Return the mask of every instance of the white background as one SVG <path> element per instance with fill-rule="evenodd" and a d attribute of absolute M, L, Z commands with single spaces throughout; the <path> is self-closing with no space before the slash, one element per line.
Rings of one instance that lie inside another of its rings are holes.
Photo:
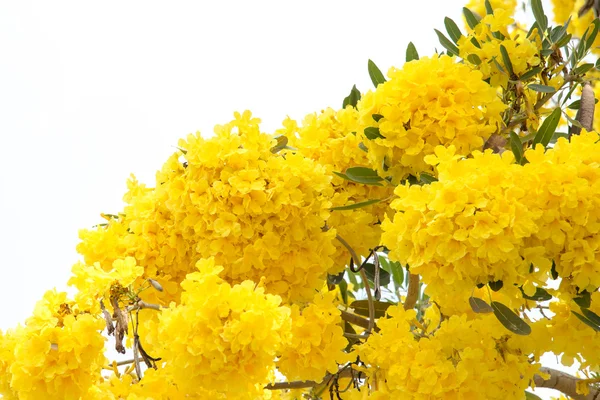
<path fill-rule="evenodd" d="M 143 182 L 153 185 L 154 173 L 175 149 L 178 139 L 198 130 L 210 135 L 213 125 L 230 121 L 233 111 L 249 109 L 263 121 L 267 133 L 279 127 L 286 114 L 296 119 L 328 106 L 339 107 L 354 83 L 363 91 L 372 87 L 367 71 L 367 59 L 373 59 L 384 73 L 391 65 L 399 66 L 404 62 L 406 45 L 412 40 L 421 56 L 442 49 L 432 28 L 443 30 L 443 17 L 450 16 L 462 27 L 460 14 L 463 0 L 414 1 L 235 1 L 171 1 L 0 1 L 0 269 L 0 329 L 6 329 L 25 319 L 45 290 L 55 287 L 63 291 L 72 266 L 79 258 L 75 250 L 78 230 L 102 222 L 99 212 L 116 213 L 121 209 L 126 180 L 132 172 Z"/>

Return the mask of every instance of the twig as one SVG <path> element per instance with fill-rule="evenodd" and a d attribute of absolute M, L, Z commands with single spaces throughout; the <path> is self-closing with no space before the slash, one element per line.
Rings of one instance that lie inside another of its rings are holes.
<path fill-rule="evenodd" d="M 341 310 L 341 316 L 343 320 L 350 323 L 361 327 L 365 329 L 368 329 L 369 325 L 369 320 L 358 315 L 345 311 Z"/>
<path fill-rule="evenodd" d="M 121 366 L 133 363 L 136 360 L 132 359 L 128 359 L 130 360 L 125 360 L 117 362 L 116 361 L 116 366 Z M 108 366 L 104 366 L 103 369 L 112 370 L 113 368 L 112 363 Z"/>
<path fill-rule="evenodd" d="M 404 304 L 404 309 L 406 310 L 413 309 L 415 306 L 418 298 L 419 292 L 419 285 L 420 279 L 418 274 L 410 274 L 409 279 L 408 285 L 407 294 Z"/>
<path fill-rule="evenodd" d="M 547 380 L 538 375 L 534 375 L 534 382 L 537 388 L 538 387 L 548 388 L 557 390 L 576 400 L 595 400 L 600 399 L 600 389 L 589 386 L 589 393 L 585 395 L 578 394 L 576 389 L 578 381 L 582 381 L 583 380 L 561 371 L 546 367 L 540 368 L 540 372 L 551 375 Z"/>
<path fill-rule="evenodd" d="M 299 389 L 304 388 L 311 388 L 327 382 L 331 380 L 336 374 L 332 374 L 328 373 L 325 377 L 320 383 L 315 381 L 302 381 L 280 382 L 269 384 L 264 389 L 271 390 Z M 344 367 L 339 370 L 337 374 L 338 378 L 349 377 L 353 377 L 353 369 L 351 368 Z"/>
<path fill-rule="evenodd" d="M 370 335 L 372 331 L 374 326 L 375 312 L 373 297 L 371 291 L 365 271 L 363 268 L 360 272 L 361 279 L 362 279 L 364 284 L 367 295 L 368 304 L 369 318 L 369 323 L 368 327 L 365 332 L 366 335 Z"/>
<path fill-rule="evenodd" d="M 130 312 L 134 310 L 147 309 L 152 309 L 158 311 L 166 307 L 157 304 L 147 303 L 141 300 L 139 300 L 134 304 L 127 307 L 127 312 Z"/>
<path fill-rule="evenodd" d="M 367 295 L 368 302 L 369 316 L 369 323 L 366 329 L 366 334 L 370 335 L 372 331 L 374 326 L 375 310 L 373 299 L 369 284 L 363 268 L 360 271 L 361 280 L 363 281 Z M 361 261 L 359 257 L 352 247 L 343 239 L 340 235 L 336 234 L 336 238 L 350 253 L 352 257 L 353 261 L 356 265 L 360 265 Z"/>
<path fill-rule="evenodd" d="M 577 80 L 575 76 L 570 75 L 565 78 L 563 84 L 559 89 L 551 93 L 546 94 L 539 100 L 535 103 L 534 107 L 534 111 L 538 110 L 543 106 L 560 90 L 565 86 L 565 84 L 573 82 Z M 527 120 L 529 117 L 526 113 L 515 117 L 512 121 L 511 120 L 503 130 L 505 133 L 510 131 L 514 127 Z"/>

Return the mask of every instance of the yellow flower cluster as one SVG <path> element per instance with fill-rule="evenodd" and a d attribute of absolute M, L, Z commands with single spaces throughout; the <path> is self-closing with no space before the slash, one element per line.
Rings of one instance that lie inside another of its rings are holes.
<path fill-rule="evenodd" d="M 79 309 L 92 311 L 97 313 L 100 309 L 99 300 L 110 298 L 108 294 L 112 285 L 116 282 L 122 287 L 125 288 L 133 284 L 135 280 L 143 275 L 144 271 L 142 267 L 136 265 L 136 260 L 132 257 L 127 257 L 124 259 L 118 259 L 114 261 L 112 270 L 108 272 L 101 268 L 99 262 L 89 267 L 82 263 L 78 263 L 73 266 L 72 271 L 73 275 L 67 284 L 76 287 L 78 291 L 75 296 L 75 301 Z"/>
<path fill-rule="evenodd" d="M 391 205 L 397 212 L 392 220 L 386 219 L 383 223 L 382 243 L 390 249 L 389 257 L 409 265 L 411 272 L 421 274 L 424 282 L 429 285 L 458 285 L 463 289 L 469 290 L 477 283 L 502 280 L 508 285 L 517 281 L 518 276 L 528 273 L 531 262 L 538 262 L 536 250 L 543 253 L 543 249 L 534 249 L 523 256 L 519 251 L 524 245 L 524 240 L 537 230 L 536 217 L 522 202 L 529 195 L 529 191 L 524 189 L 530 182 L 523 180 L 520 173 L 522 167 L 513 163 L 512 153 L 506 152 L 501 156 L 494 154 L 489 150 L 484 153 L 475 152 L 472 158 L 460 160 L 454 153 L 454 147 L 444 148 L 440 146 L 436 150 L 436 155 L 427 157 L 427 161 L 437 166 L 439 173 L 439 181 L 425 186 L 403 185 L 396 187 L 395 193 L 398 197 Z M 544 260 L 545 271 L 550 269 L 550 260 Z"/>
<path fill-rule="evenodd" d="M 198 388 L 231 396 L 256 393 L 257 387 L 268 383 L 275 365 L 275 357 L 280 349 L 288 343 L 290 332 L 290 309 L 280 305 L 281 297 L 263 293 L 265 289 L 248 280 L 232 287 L 218 275 L 225 269 L 215 265 L 214 258 L 200 260 L 197 264 L 198 272 L 189 274 L 181 284 L 184 291 L 179 305 L 171 304 L 169 309 L 161 312 L 159 331 L 164 347 L 160 355 L 169 361 L 166 369 L 179 389 L 185 393 L 195 393 Z"/>
<path fill-rule="evenodd" d="M 490 0 L 490 4 L 494 12 L 499 9 L 508 11 L 510 15 L 513 15 L 515 12 L 517 4 L 517 0 Z M 480 16 L 486 16 L 486 11 L 485 6 L 483 0 L 470 0 L 465 7 L 469 9 L 474 12 Z"/>
<path fill-rule="evenodd" d="M 534 284 L 545 284 L 554 260 L 558 274 L 580 289 L 595 290 L 600 284 L 600 261 L 595 250 L 600 246 L 600 209 L 596 204 L 600 194 L 600 172 L 597 167 L 600 157 L 600 146 L 597 133 L 586 133 L 575 137 L 569 142 L 563 138 L 559 139 L 554 148 L 545 152 L 541 146 L 524 154 L 530 163 L 523 166 L 513 163 L 512 153 L 506 152 L 501 156 L 490 152 L 474 152 L 472 158 L 462 159 L 454 154 L 454 148 L 436 147 L 436 155 L 426 159 L 439 170 L 439 181 L 425 186 L 398 186 L 395 192 L 398 197 L 391 205 L 397 212 L 392 220 L 386 219 L 383 223 L 382 243 L 391 249 L 390 258 L 408 264 L 413 272 L 421 274 L 425 283 L 431 286 L 457 285 L 469 291 L 476 283 L 501 280 L 507 285 L 525 285 L 524 290 L 531 295 L 535 290 Z"/>
<path fill-rule="evenodd" d="M 417 176 L 422 172 L 433 173 L 435 169 L 423 159 L 432 152 L 437 145 L 454 145 L 458 153 L 465 155 L 483 146 L 485 140 L 496 130 L 505 106 L 497 96 L 496 90 L 483 81 L 482 73 L 447 56 L 435 56 L 431 58 L 426 57 L 405 64 L 402 69 L 391 68 L 388 73 L 389 81 L 379 85 L 375 91 L 366 93 L 358 104 L 361 128 L 359 134 L 368 149 L 368 157 L 371 164 L 382 177 L 391 177 L 396 184 L 410 174 Z M 363 128 L 371 129 L 369 139 Z"/>
<path fill-rule="evenodd" d="M 127 204 L 123 212 L 116 216 L 106 216 L 108 222 L 90 230 L 81 230 L 79 234 L 81 241 L 77 247 L 78 252 L 84 256 L 85 263 L 79 263 L 74 266 L 71 284 L 83 290 L 86 285 L 91 289 L 95 285 L 103 285 L 101 281 L 94 283 L 99 277 L 100 270 L 110 273 L 118 273 L 114 263 L 132 256 L 144 270 L 144 276 L 157 280 L 165 290 L 161 293 L 156 291 L 148 291 L 143 294 L 144 299 L 150 302 L 165 304 L 179 299 L 179 284 L 191 270 L 193 263 L 197 258 L 195 249 L 181 237 L 181 233 L 177 230 L 171 214 L 157 197 L 154 189 L 148 188 L 132 177 L 127 183 L 128 191 L 123 198 Z M 173 157 L 168 160 L 164 168 L 170 168 L 172 175 L 183 170 L 182 164 Z M 84 302 L 92 300 L 83 293 L 78 299 Z"/>
<path fill-rule="evenodd" d="M 193 267 L 194 260 L 213 256 L 224 269 L 224 275 L 229 282 L 236 283 L 248 279 L 258 282 L 264 276 L 267 291 L 294 301 L 311 299 L 315 289 L 321 287 L 326 271 L 332 267 L 334 229 L 327 232 L 322 230 L 329 215 L 331 187 L 325 168 L 298 154 L 274 154 L 271 150 L 276 141 L 273 137 L 260 132 L 258 120 L 247 112 L 235 115 L 235 121 L 215 128 L 216 136 L 204 140 L 198 133 L 179 143 L 185 154 L 185 162 L 181 163 L 180 155 L 174 154 L 157 175 L 156 190 L 132 183 L 126 199 L 129 203 L 122 218 L 109 221 L 109 227 L 82 234 L 84 241 L 77 249 L 85 255 L 87 263 L 100 262 L 103 268 L 108 269 L 116 257 L 133 256 L 145 269 L 147 277 L 161 276 L 169 282 L 179 282 Z"/>
<path fill-rule="evenodd" d="M 339 311 L 334 302 L 336 292 L 321 292 L 316 294 L 312 302 L 302 310 L 296 305 L 292 305 L 292 336 L 290 344 L 283 348 L 277 364 L 278 369 L 289 381 L 298 380 L 310 380 L 319 381 L 325 376 L 327 372 L 336 373 L 338 369 L 338 364 L 346 361 L 347 355 L 343 351 L 348 344 L 343 335 L 342 322 Z"/>
<path fill-rule="evenodd" d="M 339 207 L 375 199 L 385 199 L 392 195 L 394 188 L 360 184 L 346 180 L 334 174 L 334 172 L 344 173 L 348 167 L 367 166 L 369 163 L 366 152 L 360 148 L 361 140 L 356 134 L 358 130 L 358 112 L 352 106 L 338 111 L 329 108 L 318 114 L 310 114 L 305 117 L 301 126 L 289 118 L 283 122 L 285 128 L 277 132 L 289 136 L 290 143 L 304 156 L 311 159 L 324 166 L 332 179 L 333 192 L 330 200 L 332 207 Z M 369 250 L 379 244 L 381 232 L 380 222 L 389 206 L 387 201 L 362 208 L 333 211 L 327 221 L 328 226 L 335 229 L 359 255 L 367 256 Z M 336 252 L 333 257 L 335 266 L 328 272 L 333 273 L 341 272 L 348 262 L 350 257 L 346 248 L 336 241 Z"/>
<path fill-rule="evenodd" d="M 466 316 L 453 316 L 443 321 L 437 330 L 417 338 L 411 331 L 411 322 L 416 316 L 415 310 L 405 311 L 400 307 L 394 306 L 388 309 L 389 318 L 379 320 L 378 325 L 381 330 L 369 338 L 358 350 L 362 360 L 369 365 L 376 366 L 376 379 L 382 390 L 390 394 L 390 398 L 423 399 L 453 399 L 480 398 L 483 392 L 486 399 L 521 399 L 533 376 L 539 367 L 529 362 L 527 355 L 522 355 L 519 350 L 510 346 L 509 336 L 492 314 L 476 320 L 468 320 Z"/>
<path fill-rule="evenodd" d="M 485 15 L 479 23 L 468 35 L 461 37 L 458 41 L 458 47 L 462 58 L 476 65 L 478 70 L 482 72 L 484 80 L 490 78 L 490 84 L 495 87 L 501 86 L 506 87 L 509 79 L 508 70 L 505 64 L 501 53 L 500 46 L 504 46 L 510 59 L 514 74 L 518 77 L 540 63 L 538 43 L 533 39 L 521 37 L 523 33 L 509 33 L 508 28 L 514 22 L 511 10 L 501 9 L 494 9 L 494 14 Z M 495 37 L 493 33 L 499 33 L 501 38 Z M 502 70 L 498 69 L 498 64 L 502 65 Z"/>
<path fill-rule="evenodd" d="M 0 336 L 0 393 L 8 399 L 35 400 L 39 399 L 58 400 L 77 400 L 87 392 L 100 374 L 101 367 L 105 363 L 104 350 L 104 339 L 100 332 L 103 328 L 105 322 L 90 314 L 77 313 L 73 308 L 73 303 L 67 301 L 66 294 L 48 291 L 36 305 L 33 316 L 28 319 L 25 324 Z"/>

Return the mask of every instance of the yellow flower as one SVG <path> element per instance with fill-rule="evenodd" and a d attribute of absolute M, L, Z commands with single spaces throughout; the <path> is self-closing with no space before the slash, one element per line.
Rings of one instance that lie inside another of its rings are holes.
<path fill-rule="evenodd" d="M 305 117 L 300 128 L 295 121 L 288 119 L 284 122 L 285 128 L 277 132 L 288 137 L 292 146 L 298 149 L 298 152 L 324 166 L 332 179 L 331 203 L 332 207 L 340 207 L 375 199 L 385 199 L 392 195 L 393 190 L 391 186 L 382 187 L 355 183 L 341 178 L 335 172 L 344 173 L 347 168 L 369 165 L 367 154 L 361 147 L 361 139 L 356 133 L 358 129 L 358 113 L 355 108 L 349 107 L 335 112 L 331 107 L 318 114 L 310 114 Z M 381 233 L 380 222 L 389 206 L 388 202 L 382 202 L 367 207 L 349 210 L 334 210 L 327 221 L 328 227 L 333 228 L 360 255 L 366 256 L 370 250 L 379 244 Z M 343 270 L 350 258 L 348 251 L 340 242 L 335 241 L 336 252 L 333 256 L 334 266 L 328 272 L 334 274 Z"/>
<path fill-rule="evenodd" d="M 224 394 L 228 397 L 245 393 L 253 393 L 269 382 L 278 352 L 289 340 L 290 328 L 290 309 L 281 305 L 281 297 L 263 293 L 265 289 L 248 280 L 232 287 L 218 275 L 225 269 L 215 265 L 214 258 L 200 260 L 197 264 L 198 272 L 192 273 L 182 282 L 183 293 L 181 305 L 171 304 L 170 308 L 160 314 L 159 334 L 164 346 L 161 354 L 169 362 L 166 368 L 174 383 L 185 393 L 193 393 L 199 388 Z"/>
<path fill-rule="evenodd" d="M 481 74 L 447 56 L 435 57 L 408 62 L 401 70 L 391 68 L 388 73 L 389 81 L 379 85 L 375 91 L 366 93 L 358 104 L 361 128 L 358 132 L 368 150 L 368 159 L 381 177 L 391 177 L 393 183 L 397 183 L 411 174 L 417 176 L 423 172 L 434 174 L 434 168 L 424 161 L 424 157 L 433 153 L 437 145 L 454 145 L 458 154 L 465 155 L 483 146 L 485 140 L 497 129 L 496 125 L 501 121 L 500 113 L 505 107 L 497 96 L 495 90 L 484 82 Z M 383 116 L 375 122 L 374 115 Z"/>
<path fill-rule="evenodd" d="M 347 356 L 343 351 L 349 342 L 344 338 L 340 313 L 334 302 L 335 292 L 322 292 L 316 294 L 312 302 L 302 310 L 296 305 L 292 305 L 292 335 L 291 342 L 283 348 L 277 364 L 279 370 L 289 381 L 296 380 L 312 380 L 319 381 L 328 373 L 336 373 L 338 369 L 338 363 L 346 362 Z"/>
<path fill-rule="evenodd" d="M 358 351 L 362 360 L 375 370 L 370 373 L 375 375 L 385 391 L 390 393 L 391 398 L 423 399 L 478 398 L 483 392 L 488 399 L 505 399 L 520 398 L 540 366 L 529 362 L 528 356 L 523 354 L 509 342 L 511 336 L 500 325 L 492 314 L 475 320 L 468 320 L 466 316 L 454 315 L 440 323 L 439 328 L 418 338 L 411 332 L 411 322 L 416 316 L 414 310 L 406 311 L 394 305 L 387 310 L 390 318 L 378 320 L 380 331 L 372 335 L 367 342 L 360 346 Z"/>
<path fill-rule="evenodd" d="M 506 11 L 509 15 L 513 15 L 515 12 L 517 4 L 517 0 L 490 0 L 490 4 L 495 14 L 502 10 Z M 469 0 L 465 7 L 483 17 L 487 14 L 485 6 L 483 0 Z"/>
<path fill-rule="evenodd" d="M 75 296 L 75 301 L 81 310 L 99 311 L 99 301 L 103 298 L 108 300 L 111 286 L 117 281 L 123 288 L 133 284 L 136 279 L 144 274 L 144 269 L 136 264 L 136 260 L 132 257 L 127 257 L 124 259 L 118 259 L 113 262 L 111 270 L 107 272 L 101 268 L 100 263 L 96 263 L 92 266 L 88 267 L 81 263 L 75 264 L 72 269 L 73 275 L 67 284 L 77 287 L 78 291 Z"/>
<path fill-rule="evenodd" d="M 329 212 L 332 189 L 326 168 L 299 154 L 274 154 L 271 149 L 277 141 L 271 136 L 260 132 L 259 121 L 248 112 L 235 114 L 235 121 L 215 127 L 215 136 L 204 140 L 198 133 L 179 142 L 184 154 L 178 152 L 169 158 L 157 176 L 156 189 L 149 189 L 134 180 L 129 182 L 129 193 L 124 197 L 128 204 L 118 218 L 111 219 L 106 227 L 80 233 L 83 241 L 78 247 L 88 265 L 98 262 L 103 269 L 108 270 L 115 259 L 133 256 L 144 269 L 144 277 L 159 279 L 164 278 L 173 285 L 181 282 L 199 257 L 213 257 L 225 268 L 224 276 L 231 283 L 238 283 L 248 279 L 258 282 L 263 277 L 268 292 L 281 295 L 287 300 L 302 301 L 312 298 L 314 291 L 322 286 L 326 273 L 333 265 L 335 230 L 323 231 Z M 159 302 L 178 301 L 179 291 L 152 294 Z"/>
<path fill-rule="evenodd" d="M 66 294 L 49 291 L 37 305 L 32 316 L 24 326 L 5 333 L 0 341 L 0 367 L 3 377 L 0 381 L 0 391 L 5 396 L 27 400 L 48 399 L 65 400 L 77 400 L 87 392 L 100 374 L 101 367 L 106 362 L 103 354 L 105 338 L 100 334 L 105 322 L 90 314 L 79 313 L 73 310 L 74 303 L 66 301 Z"/>

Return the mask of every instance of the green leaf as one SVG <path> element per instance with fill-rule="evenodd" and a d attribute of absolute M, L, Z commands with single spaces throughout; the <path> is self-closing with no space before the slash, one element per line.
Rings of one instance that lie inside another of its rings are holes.
<path fill-rule="evenodd" d="M 495 55 L 492 59 L 493 62 L 500 72 L 505 73 L 505 71 L 501 64 L 497 61 Z"/>
<path fill-rule="evenodd" d="M 536 143 L 541 143 L 545 147 L 547 146 L 551 139 L 558 125 L 560 118 L 561 114 L 561 110 L 558 106 L 543 122 L 536 134 L 533 140 L 532 147 L 535 148 Z"/>
<path fill-rule="evenodd" d="M 500 50 L 504 65 L 506 69 L 511 77 L 514 76 L 514 72 L 511 60 L 510 59 L 507 51 L 503 44 L 500 45 Z"/>
<path fill-rule="evenodd" d="M 342 297 L 344 304 L 347 304 L 348 302 L 348 292 L 347 294 L 348 289 L 348 285 L 346 281 L 347 280 L 342 280 L 339 284 L 340 293 Z"/>
<path fill-rule="evenodd" d="M 463 14 L 468 25 L 471 29 L 474 29 L 479 23 L 481 19 L 480 17 L 475 15 L 472 11 L 465 7 L 463 7 Z"/>
<path fill-rule="evenodd" d="M 490 0 L 485 0 L 484 3 L 486 11 L 486 12 L 488 15 L 492 15 L 493 13 L 493 9 L 489 1 Z"/>
<path fill-rule="evenodd" d="M 379 271 L 379 277 L 381 286 L 385 286 L 389 284 L 391 280 L 391 274 L 380 266 Z M 375 279 L 375 265 L 372 263 L 365 263 L 364 268 L 368 279 L 373 283 Z"/>
<path fill-rule="evenodd" d="M 595 330 L 596 331 L 600 332 L 600 326 L 599 326 L 584 316 L 574 311 L 571 311 L 578 319 Z"/>
<path fill-rule="evenodd" d="M 542 400 L 542 398 L 530 392 L 526 391 L 525 392 L 525 399 L 528 400 Z"/>
<path fill-rule="evenodd" d="M 509 308 L 503 304 L 493 300 L 491 306 L 496 317 L 502 324 L 506 328 L 510 331 L 516 334 L 523 335 L 529 335 L 531 332 L 531 328 L 528 324 Z"/>
<path fill-rule="evenodd" d="M 531 5 L 534 16 L 537 23 L 541 30 L 540 34 L 543 34 L 546 30 L 548 26 L 548 19 L 544 12 L 542 5 L 542 0 L 531 0 Z"/>
<path fill-rule="evenodd" d="M 582 308 L 589 308 L 591 305 L 591 293 L 585 290 L 583 292 L 579 293 L 577 297 L 573 298 L 574 302 Z"/>
<path fill-rule="evenodd" d="M 384 118 L 384 116 L 380 114 L 372 114 L 372 118 L 377 122 L 379 122 L 380 119 Z"/>
<path fill-rule="evenodd" d="M 586 51 L 590 49 L 591 49 L 592 46 L 597 36 L 600 26 L 600 21 L 596 18 L 591 22 L 594 26 L 592 30 L 586 38 Z"/>
<path fill-rule="evenodd" d="M 462 37 L 462 33 L 457 25 L 451 18 L 447 17 L 444 19 L 444 23 L 447 31 L 450 37 L 454 43 L 458 44 L 458 40 Z"/>
<path fill-rule="evenodd" d="M 600 316 L 599 316 L 593 312 L 586 308 L 582 308 L 581 311 L 583 315 L 584 316 L 592 322 L 598 326 L 600 326 Z"/>
<path fill-rule="evenodd" d="M 431 175 L 426 173 L 421 173 L 419 176 L 421 182 L 425 184 L 430 184 L 430 183 L 438 181 L 438 179 Z"/>
<path fill-rule="evenodd" d="M 398 287 L 402 286 L 404 282 L 404 269 L 400 263 L 401 262 L 394 261 L 390 262 L 390 266 L 392 274 L 394 281 Z"/>
<path fill-rule="evenodd" d="M 523 290 L 521 286 L 520 289 L 522 293 L 523 298 L 530 300 L 537 301 L 546 301 L 552 299 L 552 295 L 551 295 L 544 289 L 540 287 L 536 287 L 536 291 L 532 296 L 528 296 Z"/>
<path fill-rule="evenodd" d="M 330 284 L 337 285 L 344 281 L 345 270 L 340 273 L 336 275 L 327 274 L 327 282 Z"/>
<path fill-rule="evenodd" d="M 286 136 L 280 135 L 275 137 L 276 141 L 277 139 L 277 144 L 270 149 L 270 150 L 273 154 L 277 153 L 286 147 L 288 142 L 288 138 Z"/>
<path fill-rule="evenodd" d="M 373 127 L 368 127 L 364 129 L 364 133 L 367 138 L 371 140 L 378 138 L 380 138 L 384 139 L 385 137 L 380 134 L 380 132 L 379 128 Z"/>
<path fill-rule="evenodd" d="M 351 167 L 346 170 L 345 173 L 349 180 L 359 183 L 375 185 L 382 185 L 378 183 L 384 179 L 377 175 L 377 172 L 368 168 L 364 167 Z"/>
<path fill-rule="evenodd" d="M 586 63 L 579 65 L 579 66 L 572 70 L 572 73 L 578 75 L 583 75 L 594 67 L 594 64 L 590 63 Z"/>
<path fill-rule="evenodd" d="M 480 65 L 482 61 L 481 60 L 476 54 L 471 54 L 467 56 L 467 60 L 473 64 L 478 66 L 479 65 Z"/>
<path fill-rule="evenodd" d="M 349 95 L 344 99 L 343 104 L 343 108 L 346 108 L 347 105 L 351 105 L 352 107 L 356 108 L 357 104 L 361 97 L 360 91 L 356 88 L 356 85 L 353 85 L 353 87 Z"/>
<path fill-rule="evenodd" d="M 567 108 L 574 110 L 578 110 L 580 107 L 580 99 L 578 99 L 567 106 Z"/>
<path fill-rule="evenodd" d="M 365 201 L 351 204 L 343 206 L 333 207 L 329 210 L 334 211 L 339 211 L 356 209 L 366 207 L 370 205 L 375 204 L 381 201 L 381 199 L 372 199 Z"/>
<path fill-rule="evenodd" d="M 406 62 L 409 62 L 413 60 L 419 60 L 419 56 L 415 46 L 412 42 L 409 42 L 409 43 L 406 50 Z"/>
<path fill-rule="evenodd" d="M 556 47 L 560 48 L 565 46 L 566 45 L 571 41 L 572 35 L 573 34 L 568 34 L 564 36 L 563 37 L 563 38 L 556 43 Z"/>
<path fill-rule="evenodd" d="M 359 315 L 365 316 L 369 317 L 368 304 L 368 300 L 356 300 L 350 304 L 350 307 L 353 308 L 355 313 Z M 374 301 L 375 314 L 375 318 L 379 318 L 384 317 L 388 308 L 395 304 L 391 303 L 378 301 Z"/>
<path fill-rule="evenodd" d="M 368 69 L 369 75 L 375 87 L 377 87 L 379 84 L 387 82 L 384 76 L 381 71 L 372 60 L 368 59 Z"/>
<path fill-rule="evenodd" d="M 551 272 L 551 276 L 553 280 L 556 280 L 558 277 L 559 276 L 557 271 L 556 270 L 556 265 L 553 259 L 552 263 Z"/>
<path fill-rule="evenodd" d="M 363 151 L 368 153 L 368 148 L 363 144 L 365 143 L 360 142 L 362 143 L 359 143 L 358 147 Z"/>
<path fill-rule="evenodd" d="M 557 27 L 554 28 L 551 35 L 550 34 L 550 39 L 553 43 L 558 44 L 565 36 L 567 32 L 568 26 L 569 25 L 571 20 L 571 16 L 569 16 L 569 17 L 565 24 L 561 26 Z"/>
<path fill-rule="evenodd" d="M 476 313 L 490 313 L 494 311 L 494 310 L 488 303 L 481 299 L 476 297 L 470 297 L 469 299 L 469 303 L 471 307 L 472 310 Z"/>
<path fill-rule="evenodd" d="M 334 174 L 342 178 L 342 179 L 351 181 L 351 180 L 346 174 L 335 171 L 333 171 Z"/>
<path fill-rule="evenodd" d="M 545 93 L 551 93 L 556 92 L 556 89 L 554 87 L 545 85 L 537 84 L 531 84 L 527 86 L 534 91 Z"/>
<path fill-rule="evenodd" d="M 491 287 L 489 288 L 495 292 L 499 291 L 503 286 L 503 282 L 502 280 L 498 280 L 496 281 L 492 281 L 488 282 L 488 286 Z"/>
<path fill-rule="evenodd" d="M 455 44 L 448 39 L 445 35 L 436 29 L 434 29 L 438 37 L 441 44 L 448 52 L 448 54 L 452 55 L 459 56 L 459 51 Z"/>
<path fill-rule="evenodd" d="M 520 139 L 518 135 L 513 131 L 511 131 L 510 134 L 510 143 L 513 154 L 517 163 L 520 164 L 524 153 L 522 144 Z"/>
<path fill-rule="evenodd" d="M 355 292 L 363 287 L 362 283 L 359 283 L 356 278 L 356 274 L 352 273 L 348 273 L 348 281 L 353 284 L 353 289 Z"/>

